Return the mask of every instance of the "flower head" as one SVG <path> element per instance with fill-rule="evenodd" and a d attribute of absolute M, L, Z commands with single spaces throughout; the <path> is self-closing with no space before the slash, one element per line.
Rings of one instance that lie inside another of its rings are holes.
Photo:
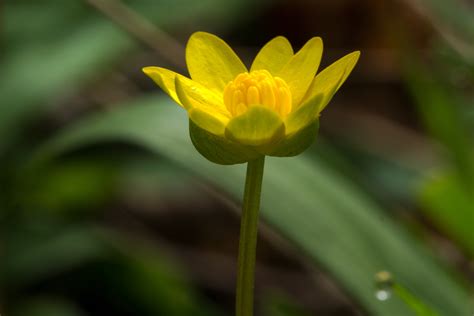
<path fill-rule="evenodd" d="M 318 37 L 311 38 L 296 54 L 285 37 L 276 37 L 265 45 L 257 55 L 249 70 L 226 43 L 219 38 L 209 33 L 197 32 L 190 37 L 186 49 L 186 61 L 191 79 L 166 69 L 158 67 L 146 67 L 142 70 L 149 76 L 175 101 L 187 110 L 190 120 L 190 136 L 197 150 L 208 159 L 219 164 L 231 164 L 247 162 L 263 155 L 278 156 L 295 156 L 311 145 L 317 134 L 319 123 L 319 115 L 353 69 L 360 55 L 358 51 L 348 54 L 325 69 L 316 76 L 323 49 L 322 40 Z"/>

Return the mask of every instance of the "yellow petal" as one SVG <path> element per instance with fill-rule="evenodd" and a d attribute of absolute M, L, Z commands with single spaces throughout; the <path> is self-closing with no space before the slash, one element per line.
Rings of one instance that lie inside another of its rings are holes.
<path fill-rule="evenodd" d="M 221 39 L 214 35 L 203 32 L 196 32 L 190 38 L 187 44 L 186 51 L 186 62 L 191 78 L 221 96 L 225 86 L 239 74 L 247 71 L 246 67 L 230 47 Z"/>
<path fill-rule="evenodd" d="M 141 70 L 148 76 L 166 93 L 177 103 L 182 106 L 183 106 L 176 94 L 175 83 L 175 78 L 178 74 L 170 70 L 159 67 L 149 66 L 151 67 L 145 67 Z"/>
<path fill-rule="evenodd" d="M 185 108 L 189 111 L 190 109 L 197 108 L 214 116 L 223 121 L 228 121 L 230 114 L 223 103 L 222 98 L 218 96 L 214 93 L 201 85 L 189 79 L 185 80 L 182 77 L 176 76 L 175 81 L 176 92 L 179 99 Z"/>
<path fill-rule="evenodd" d="M 323 96 L 324 95 L 320 94 L 312 98 L 303 104 L 293 112 L 289 114 L 285 120 L 286 131 L 286 135 L 291 135 L 297 132 L 317 120 L 320 106 L 323 100 Z"/>
<path fill-rule="evenodd" d="M 188 113 L 189 117 L 196 125 L 210 133 L 215 135 L 222 136 L 224 135 L 225 127 L 229 119 L 223 120 L 204 111 L 198 108 L 192 108 Z"/>
<path fill-rule="evenodd" d="M 285 37 L 279 36 L 273 39 L 266 44 L 259 52 L 253 62 L 251 67 L 251 71 L 258 70 L 265 70 L 269 71 L 273 75 L 277 74 L 288 62 L 293 56 L 293 50 L 291 45 Z"/>
<path fill-rule="evenodd" d="M 342 85 L 349 75 L 355 66 L 360 56 L 360 51 L 355 51 L 341 58 L 326 68 L 315 77 L 304 99 L 307 100 L 317 95 L 321 94 L 324 96 L 320 111 L 322 111 L 328 103 L 332 97 Z"/>
<path fill-rule="evenodd" d="M 317 37 L 314 37 L 307 42 L 289 61 L 281 70 L 277 75 L 283 79 L 288 85 L 292 94 L 292 103 L 295 108 L 301 101 L 306 93 L 308 88 L 313 80 L 319 66 L 323 49 L 323 44 L 321 38 Z"/>
<path fill-rule="evenodd" d="M 264 106 L 255 105 L 250 107 L 245 113 L 230 120 L 225 131 L 225 135 L 228 139 L 241 144 L 254 146 L 269 145 L 280 140 L 284 135 L 285 126 L 277 113 Z"/>

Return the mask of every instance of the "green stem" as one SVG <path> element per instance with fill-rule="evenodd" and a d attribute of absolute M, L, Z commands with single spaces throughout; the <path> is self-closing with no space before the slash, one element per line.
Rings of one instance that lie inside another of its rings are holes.
<path fill-rule="evenodd" d="M 254 279 L 255 271 L 258 219 L 260 204 L 260 199 L 265 157 L 263 157 L 248 162 L 245 187 L 242 210 L 239 247 L 237 286 L 236 293 L 236 316 L 253 316 Z"/>

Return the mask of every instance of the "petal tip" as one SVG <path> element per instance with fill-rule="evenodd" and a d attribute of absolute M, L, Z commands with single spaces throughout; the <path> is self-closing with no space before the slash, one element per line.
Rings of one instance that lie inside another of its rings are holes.
<path fill-rule="evenodd" d="M 279 35 L 275 37 L 275 39 L 287 41 L 289 42 L 287 38 L 286 37 L 282 35 Z"/>
<path fill-rule="evenodd" d="M 190 37 L 191 38 L 197 36 L 203 35 L 204 36 L 216 36 L 208 32 L 202 31 L 197 31 L 193 33 L 192 33 Z"/>
<path fill-rule="evenodd" d="M 323 41 L 321 37 L 317 36 L 316 37 L 312 37 L 307 43 L 314 43 L 314 44 L 323 46 Z"/>
<path fill-rule="evenodd" d="M 146 66 L 141 69 L 143 73 L 153 79 L 159 77 L 161 80 L 166 71 L 167 72 L 172 72 L 169 70 L 161 67 L 153 66 Z"/>
<path fill-rule="evenodd" d="M 217 36 L 209 33 L 199 31 L 191 35 L 187 43 L 185 54 L 186 64 L 191 78 L 219 95 L 223 93 L 225 86 L 240 73 L 247 71 L 247 69 L 238 56 L 226 42 Z"/>
<path fill-rule="evenodd" d="M 354 51 L 351 53 L 347 55 L 351 57 L 356 61 L 354 62 L 357 62 L 361 54 L 361 51 L 357 50 L 355 51 Z"/>
<path fill-rule="evenodd" d="M 203 31 L 197 31 L 193 33 L 192 33 L 188 40 L 188 44 L 193 41 L 196 40 L 201 40 L 207 38 L 212 38 L 220 40 L 223 40 L 219 37 L 211 33 Z"/>
<path fill-rule="evenodd" d="M 156 71 L 158 67 L 154 66 L 145 66 L 147 67 L 142 67 L 142 72 L 148 75 L 151 73 L 155 72 Z"/>
<path fill-rule="evenodd" d="M 275 37 L 271 40 L 268 42 L 275 41 L 281 41 L 291 45 L 290 41 L 286 37 L 282 35 L 279 35 Z"/>

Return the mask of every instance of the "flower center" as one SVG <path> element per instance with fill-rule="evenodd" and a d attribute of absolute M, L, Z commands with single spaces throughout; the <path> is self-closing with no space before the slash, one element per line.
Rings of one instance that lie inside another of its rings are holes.
<path fill-rule="evenodd" d="M 288 86 L 284 80 L 278 77 L 273 77 L 267 70 L 258 70 L 248 73 L 241 73 L 232 81 L 228 83 L 224 90 L 224 103 L 233 117 L 245 113 L 250 105 L 262 105 L 271 108 L 282 116 L 286 116 L 291 111 L 292 105 L 292 101 L 291 92 Z"/>

